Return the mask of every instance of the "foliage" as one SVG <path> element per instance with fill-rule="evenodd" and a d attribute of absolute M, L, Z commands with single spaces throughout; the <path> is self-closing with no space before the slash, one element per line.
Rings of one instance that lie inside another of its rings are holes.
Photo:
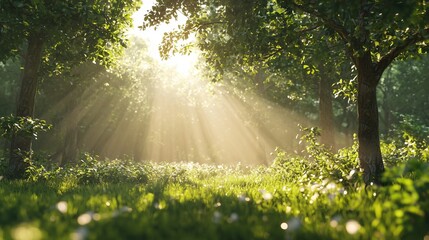
<path fill-rule="evenodd" d="M 429 71 L 429 57 L 427 54 L 422 56 L 400 61 L 395 61 L 392 66 L 387 69 L 382 78 L 378 93 L 380 106 L 381 128 L 385 135 L 390 136 L 394 135 L 395 130 L 403 124 L 400 122 L 406 120 L 403 118 L 413 119 L 419 123 L 414 126 L 422 125 L 429 126 L 429 112 L 420 110 L 429 108 L 429 99 L 424 97 L 429 90 L 429 83 L 426 72 Z"/>
<path fill-rule="evenodd" d="M 374 203 L 374 209 L 375 217 L 371 224 L 376 228 L 378 228 L 381 235 L 386 237 L 390 235 L 391 238 L 401 238 L 414 239 L 428 232 L 422 228 L 429 222 L 428 208 L 429 204 L 428 198 L 429 180 L 427 173 L 429 169 L 428 161 L 424 162 L 419 160 L 414 159 L 393 168 L 384 175 L 384 181 L 393 183 L 388 187 L 380 189 L 378 194 L 389 196 L 389 200 L 383 199 L 377 199 Z M 387 230 L 386 225 L 391 226 L 392 230 Z M 412 225 L 405 224 L 410 222 Z"/>
<path fill-rule="evenodd" d="M 357 178 L 359 171 L 357 152 L 357 142 L 355 141 L 352 147 L 340 149 L 337 153 L 333 153 L 331 149 L 319 143 L 317 138 L 320 136 L 320 130 L 314 127 L 306 128 L 300 126 L 301 130 L 300 145 L 304 148 L 301 152 L 293 154 L 278 150 L 273 164 L 271 167 L 273 172 L 284 180 L 290 182 L 295 182 L 303 184 L 327 183 L 332 182 L 339 184 L 345 183 L 354 185 L 359 182 Z"/>
<path fill-rule="evenodd" d="M 37 139 L 38 133 L 47 131 L 53 127 L 44 120 L 38 119 L 34 119 L 30 117 L 18 117 L 11 115 L 6 117 L 0 117 L 0 136 L 9 138 L 13 135 L 22 135 L 31 136 Z"/>
<path fill-rule="evenodd" d="M 357 85 L 356 78 L 351 79 L 353 80 L 346 80 L 340 79 L 338 82 L 334 83 L 334 88 L 333 92 L 334 92 L 336 98 L 341 98 L 339 97 L 346 99 L 350 103 L 356 103 L 357 101 Z"/>
<path fill-rule="evenodd" d="M 395 131 L 399 134 L 401 134 L 405 141 L 405 144 L 409 145 L 412 144 L 417 144 L 416 148 L 420 149 L 429 142 L 429 126 L 425 125 L 426 124 L 419 119 L 415 117 L 407 115 L 402 115 L 402 120 L 400 120 L 398 125 L 395 127 Z"/>
<path fill-rule="evenodd" d="M 75 165 L 69 164 L 60 167 L 54 164 L 48 162 L 41 159 L 32 161 L 27 171 L 27 176 L 30 181 L 39 181 L 43 182 L 50 181 L 68 181 L 71 183 L 82 185 L 95 184 L 101 184 L 116 183 L 114 184 L 131 183 L 139 184 L 147 182 L 148 176 L 148 171 L 147 166 L 140 164 L 134 164 L 129 160 L 110 160 L 100 161 L 96 159 L 99 156 L 93 156 L 85 152 L 80 158 L 80 162 Z"/>
<path fill-rule="evenodd" d="M 423 162 L 429 162 L 429 141 L 428 137 L 429 132 L 427 127 L 423 124 L 415 119 L 413 119 L 408 116 L 404 116 L 403 120 L 401 121 L 399 125 L 395 127 L 395 134 L 390 137 L 389 142 L 382 143 L 382 150 L 384 154 L 385 158 L 385 162 L 391 166 L 396 165 L 400 162 L 404 163 L 410 160 L 417 160 Z"/>
<path fill-rule="evenodd" d="M 2 22 L 0 60 L 5 60 L 20 53 L 20 49 L 28 36 L 34 33 L 40 34 L 45 44 L 45 53 L 43 57 L 45 74 L 61 72 L 82 61 L 91 60 L 97 61 L 107 65 L 114 60 L 114 53 L 119 51 L 126 43 L 124 34 L 131 21 L 131 15 L 139 5 L 139 1 L 124 1 L 108 0 L 92 2 L 88 1 L 9 1 L 1 0 L 0 21 Z"/>

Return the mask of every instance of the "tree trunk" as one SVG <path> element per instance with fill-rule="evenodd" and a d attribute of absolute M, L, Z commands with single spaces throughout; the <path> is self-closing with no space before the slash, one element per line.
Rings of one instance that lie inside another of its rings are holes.
<path fill-rule="evenodd" d="M 41 63 L 43 48 L 43 43 L 42 34 L 33 32 L 28 38 L 28 45 L 24 60 L 24 68 L 21 81 L 20 95 L 18 99 L 16 116 L 20 117 L 33 117 L 34 113 L 35 98 L 38 80 L 38 73 Z M 11 140 L 10 157 L 8 168 L 8 178 L 23 178 L 28 164 L 24 160 L 26 158 L 31 156 L 32 137 L 19 134 L 12 136 Z"/>
<path fill-rule="evenodd" d="M 319 82 L 319 124 L 322 131 L 321 134 L 321 143 L 328 147 L 335 148 L 334 129 L 333 111 L 332 94 L 332 84 L 329 78 L 322 76 Z"/>
<path fill-rule="evenodd" d="M 364 170 L 364 181 L 367 185 L 372 183 L 377 184 L 381 184 L 381 176 L 384 171 L 384 166 L 381 154 L 379 138 L 379 124 L 377 103 L 376 88 L 380 78 L 376 73 L 375 68 L 372 63 L 370 54 L 366 53 L 357 60 L 358 80 L 358 130 L 359 152 L 360 167 Z"/>

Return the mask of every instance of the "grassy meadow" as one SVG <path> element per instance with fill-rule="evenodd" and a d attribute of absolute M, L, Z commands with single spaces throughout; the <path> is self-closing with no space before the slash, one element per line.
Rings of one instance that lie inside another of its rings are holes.
<path fill-rule="evenodd" d="M 331 153 L 315 142 L 310 143 L 303 154 L 298 155 L 277 151 L 275 159 L 271 166 L 214 165 L 191 163 L 136 163 L 129 160 L 102 160 L 88 154 L 82 155 L 80 163 L 72 166 L 57 167 L 41 162 L 33 163 L 28 171 L 28 179 L 18 181 L 0 180 L 0 239 L 12 239 L 17 240 L 34 239 L 425 239 L 429 239 L 429 181 L 428 148 L 418 148 L 414 146 L 397 147 L 392 144 L 383 144 L 384 158 L 389 166 L 384 178 L 385 186 L 364 186 L 358 168 L 356 145 Z"/>

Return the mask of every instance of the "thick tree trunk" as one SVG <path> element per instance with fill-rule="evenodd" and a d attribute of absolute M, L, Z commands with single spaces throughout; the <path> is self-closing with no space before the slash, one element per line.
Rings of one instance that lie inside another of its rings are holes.
<path fill-rule="evenodd" d="M 38 73 L 41 63 L 43 48 L 42 34 L 38 33 L 32 33 L 28 38 L 28 46 L 24 61 L 25 63 L 21 81 L 20 95 L 18 99 L 16 116 L 20 117 L 33 117 L 34 113 L 35 98 L 38 80 Z M 32 136 L 25 136 L 18 134 L 11 138 L 10 158 L 8 168 L 8 178 L 23 178 L 28 164 L 24 161 L 26 157 L 31 157 Z"/>
<path fill-rule="evenodd" d="M 322 76 L 319 82 L 319 124 L 322 131 L 321 134 L 321 143 L 328 147 L 335 148 L 334 127 L 333 111 L 332 94 L 332 84 L 329 78 Z"/>
<path fill-rule="evenodd" d="M 377 76 L 376 72 L 371 60 L 369 53 L 358 59 L 357 70 L 358 68 L 358 133 L 360 166 L 364 171 L 364 181 L 367 185 L 371 183 L 377 184 L 381 184 L 381 176 L 384 171 L 384 166 L 381 154 L 379 138 L 379 124 L 377 102 L 376 89 L 380 76 Z"/>

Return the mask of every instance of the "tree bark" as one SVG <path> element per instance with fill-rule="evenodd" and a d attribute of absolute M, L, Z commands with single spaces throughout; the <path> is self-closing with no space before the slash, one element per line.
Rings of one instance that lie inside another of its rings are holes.
<path fill-rule="evenodd" d="M 34 113 L 35 98 L 38 81 L 38 74 L 41 63 L 44 42 L 42 38 L 42 33 L 34 32 L 28 36 L 28 45 L 24 60 L 24 68 L 21 81 L 20 94 L 18 99 L 16 116 L 21 117 L 33 117 Z M 10 179 L 19 178 L 23 178 L 28 165 L 25 161 L 26 157 L 31 157 L 32 136 L 25 136 L 21 134 L 17 134 L 12 137 L 11 141 L 10 156 L 7 174 Z"/>
<path fill-rule="evenodd" d="M 379 123 L 377 102 L 376 89 L 380 77 L 376 72 L 374 65 L 372 63 L 370 53 L 364 53 L 363 56 L 357 59 L 358 81 L 358 128 L 359 154 L 360 166 L 364 171 L 363 178 L 366 185 L 373 183 L 378 185 L 381 184 L 381 177 L 384 170 L 384 166 L 381 154 L 379 136 Z"/>
<path fill-rule="evenodd" d="M 332 84 L 329 78 L 322 76 L 319 82 L 319 124 L 322 131 L 321 136 L 321 143 L 328 147 L 335 148 L 334 127 L 333 113 L 332 92 Z"/>

